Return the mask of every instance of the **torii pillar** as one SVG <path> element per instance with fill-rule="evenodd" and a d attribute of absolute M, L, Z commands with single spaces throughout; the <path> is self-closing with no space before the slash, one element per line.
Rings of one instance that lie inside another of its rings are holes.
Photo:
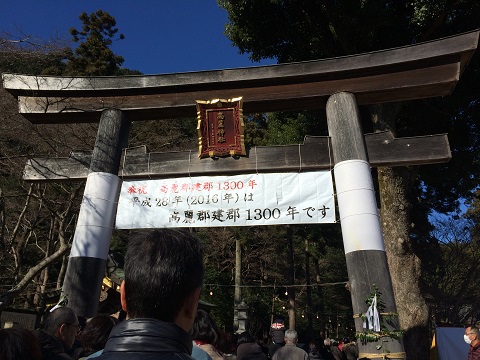
<path fill-rule="evenodd" d="M 118 178 L 122 149 L 128 147 L 129 121 L 124 113 L 120 110 L 108 109 L 102 112 L 83 197 L 76 228 L 62 291 L 62 295 L 68 297 L 68 305 L 80 316 L 88 318 L 96 315 L 98 309 L 102 280 L 105 275 L 106 262 L 114 223 L 122 179 Z"/>
<path fill-rule="evenodd" d="M 341 225 L 354 314 L 362 314 L 366 312 L 367 307 L 365 300 L 369 298 L 374 286 L 378 287 L 386 313 L 397 313 L 395 301 L 378 212 L 372 178 L 357 103 L 354 95 L 346 92 L 340 92 L 329 96 L 326 107 L 327 120 L 335 163 L 334 170 L 335 184 Z M 405 355 L 402 340 L 389 337 L 388 343 L 376 342 L 358 342 L 360 358 L 370 358 L 380 352 L 388 352 L 388 359 L 404 359 Z M 399 330 L 399 319 L 395 317 L 387 324 L 388 330 Z M 355 327 L 357 332 L 363 332 L 363 319 L 355 317 Z M 382 348 L 376 349 L 380 344 Z"/>

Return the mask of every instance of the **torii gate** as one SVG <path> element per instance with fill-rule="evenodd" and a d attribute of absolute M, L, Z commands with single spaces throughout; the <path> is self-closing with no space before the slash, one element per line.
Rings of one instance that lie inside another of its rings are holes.
<path fill-rule="evenodd" d="M 24 179 L 28 181 L 56 181 L 88 178 L 63 290 L 69 295 L 69 304 L 81 315 L 89 317 L 96 313 L 120 183 L 119 172 L 125 178 L 177 176 L 191 174 L 225 174 L 256 171 L 261 172 L 298 170 L 299 147 L 301 152 L 301 168 L 305 170 L 326 169 L 330 164 L 329 156 L 333 156 L 336 187 L 354 314 L 362 313 L 373 283 L 381 289 L 386 311 L 396 313 L 396 309 L 369 166 L 398 166 L 445 162 L 451 157 L 446 135 L 395 139 L 388 133 L 363 135 L 357 106 L 448 95 L 453 90 L 478 43 L 479 30 L 430 42 L 388 50 L 331 59 L 246 68 L 146 76 L 104 77 L 58 77 L 3 74 L 3 87 L 17 97 L 20 113 L 33 123 L 101 122 L 93 154 L 73 154 L 67 159 L 32 159 L 26 164 Z M 188 152 L 173 154 L 148 154 L 121 150 L 127 146 L 129 120 L 157 120 L 196 116 L 195 99 L 233 98 L 242 95 L 245 113 L 326 108 L 329 138 L 307 138 L 303 146 L 259 148 L 258 153 L 240 159 L 222 158 L 221 169 L 218 162 L 197 159 Z M 404 359 L 402 340 L 392 339 L 389 347 L 391 359 Z M 363 357 L 376 358 L 384 351 L 376 349 L 376 342 L 359 345 Z M 363 200 L 350 207 L 345 205 L 352 197 Z M 356 318 L 356 331 L 362 331 L 362 319 Z M 327 142 L 331 141 L 333 154 L 329 153 Z M 390 329 L 399 329 L 397 320 Z M 95 213 L 99 208 L 105 213 Z"/>

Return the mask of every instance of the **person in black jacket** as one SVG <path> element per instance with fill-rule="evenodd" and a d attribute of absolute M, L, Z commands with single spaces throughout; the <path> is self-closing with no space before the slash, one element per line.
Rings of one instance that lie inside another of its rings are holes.
<path fill-rule="evenodd" d="M 89 320 L 81 334 L 80 339 L 81 346 L 75 350 L 73 357 L 75 359 L 84 358 L 93 354 L 97 356 L 102 353 L 109 336 L 114 326 L 118 323 L 118 319 L 112 316 L 104 314 L 101 314 L 94 317 Z"/>
<path fill-rule="evenodd" d="M 152 359 L 170 360 L 193 359 L 190 355 L 192 350 L 192 339 L 188 332 L 191 330 L 196 313 L 204 274 L 203 253 L 199 240 L 187 231 L 163 229 L 138 232 L 129 242 L 125 258 L 125 279 L 122 283 L 120 292 L 122 306 L 127 314 L 127 319 L 114 327 L 103 351 L 97 360 L 118 359 L 137 359 L 141 360 Z"/>
<path fill-rule="evenodd" d="M 0 360 L 16 360 L 20 359 L 25 360 L 42 360 L 42 354 L 39 340 L 31 331 L 24 328 L 18 327 L 8 328 L 0 329 Z"/>
<path fill-rule="evenodd" d="M 43 360 L 71 360 L 74 359 L 65 352 L 72 348 L 77 333 L 80 327 L 77 316 L 71 308 L 64 306 L 55 309 L 46 316 L 43 330 L 36 331 L 36 334 L 40 341 Z"/>
<path fill-rule="evenodd" d="M 244 332 L 238 335 L 237 345 L 237 349 L 236 360 L 267 360 L 267 357 L 260 346 L 256 342 L 253 336 L 248 332 Z"/>

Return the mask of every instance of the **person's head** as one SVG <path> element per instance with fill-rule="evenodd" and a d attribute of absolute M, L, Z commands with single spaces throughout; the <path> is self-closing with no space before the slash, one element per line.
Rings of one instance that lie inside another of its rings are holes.
<path fill-rule="evenodd" d="M 107 341 L 110 333 L 113 328 L 118 322 L 118 320 L 111 316 L 107 315 L 97 315 L 88 321 L 82 333 L 81 338 L 81 343 L 83 347 L 92 351 L 93 352 L 100 350 L 104 348 Z"/>
<path fill-rule="evenodd" d="M 319 348 L 318 342 L 316 340 L 312 339 L 309 343 L 309 352 L 316 353 L 318 352 Z"/>
<path fill-rule="evenodd" d="M 238 335 L 237 344 L 238 345 L 240 345 L 244 343 L 254 343 L 255 341 L 254 337 L 247 331 L 244 332 Z"/>
<path fill-rule="evenodd" d="M 480 331 L 476 326 L 466 327 L 465 332 L 464 339 L 467 344 L 471 344 L 475 345 L 480 342 L 479 335 Z"/>
<path fill-rule="evenodd" d="M 331 340 L 330 338 L 326 338 L 324 341 L 324 345 L 328 347 L 331 346 Z"/>
<path fill-rule="evenodd" d="M 80 328 L 79 322 L 76 314 L 71 308 L 67 307 L 59 307 L 47 315 L 44 325 L 44 331 L 49 334 L 58 338 L 64 345 L 65 349 L 69 349 L 72 347 L 75 340 L 75 337 Z"/>
<path fill-rule="evenodd" d="M 30 360 L 41 360 L 42 358 L 40 342 L 36 336 L 29 330 L 22 328 L 9 328 L 0 330 L 0 360 L 15 360 L 19 359 Z"/>
<path fill-rule="evenodd" d="M 203 253 L 199 240 L 192 234 L 186 231 L 166 229 L 157 229 L 138 232 L 130 239 L 125 257 L 125 279 L 121 287 L 121 295 L 122 307 L 127 313 L 128 318 L 151 318 L 169 322 L 173 322 L 188 332 L 193 324 L 196 311 L 204 274 Z"/>
<path fill-rule="evenodd" d="M 298 335 L 296 331 L 291 329 L 285 331 L 285 337 L 284 335 L 285 343 L 288 344 L 296 344 L 298 340 Z"/>
<path fill-rule="evenodd" d="M 285 320 L 284 319 L 281 315 L 277 315 L 274 317 L 273 324 L 284 324 Z"/>
<path fill-rule="evenodd" d="M 210 314 L 206 310 L 198 309 L 196 314 L 191 333 L 193 339 L 217 346 L 219 339 L 219 331 L 217 326 L 214 320 Z"/>

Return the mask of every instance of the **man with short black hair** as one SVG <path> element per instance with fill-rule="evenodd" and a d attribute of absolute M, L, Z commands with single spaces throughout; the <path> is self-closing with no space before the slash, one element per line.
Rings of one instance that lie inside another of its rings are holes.
<path fill-rule="evenodd" d="M 298 335 L 296 331 L 290 329 L 285 331 L 285 345 L 277 350 L 274 354 L 272 360 L 308 360 L 309 358 L 307 353 L 302 349 L 296 346 L 298 339 Z"/>
<path fill-rule="evenodd" d="M 35 332 L 40 341 L 43 360 L 71 360 L 74 359 L 66 353 L 73 345 L 75 338 L 80 326 L 77 316 L 71 308 L 67 307 L 59 307 L 47 315 L 45 321 L 43 330 L 37 331 Z"/>
<path fill-rule="evenodd" d="M 466 343 L 471 345 L 470 346 L 470 347 L 468 355 L 468 360 L 480 360 L 480 341 L 479 334 L 480 332 L 478 328 L 474 326 L 471 326 L 466 328 L 464 338 Z"/>
<path fill-rule="evenodd" d="M 102 355 L 97 359 L 101 360 L 110 359 L 191 359 L 192 339 L 189 333 L 194 321 L 204 275 L 203 253 L 199 240 L 187 231 L 163 229 L 138 232 L 129 242 L 125 260 L 125 279 L 121 286 L 121 299 L 122 307 L 127 313 L 127 320 L 120 323 L 113 329 Z"/>

